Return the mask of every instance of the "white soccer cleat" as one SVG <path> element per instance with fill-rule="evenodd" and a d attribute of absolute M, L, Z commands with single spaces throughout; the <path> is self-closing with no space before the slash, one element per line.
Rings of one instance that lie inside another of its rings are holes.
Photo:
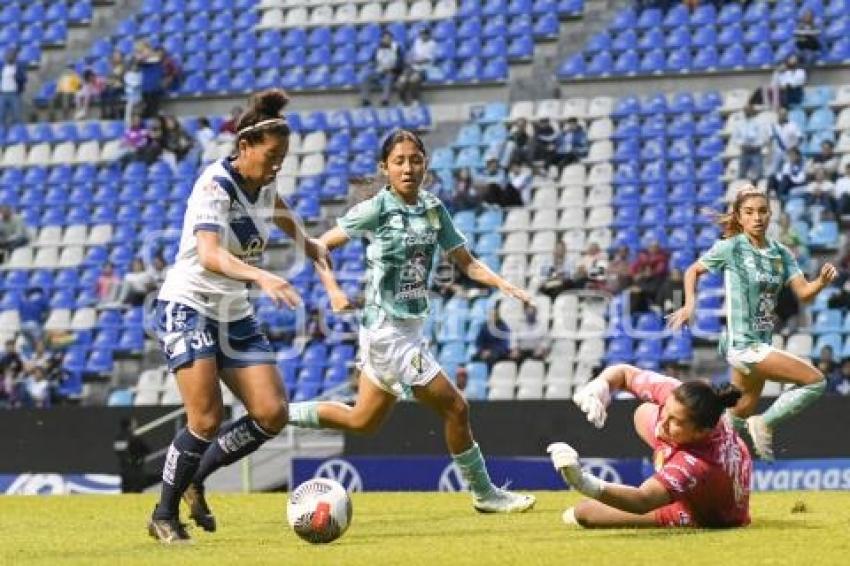
<path fill-rule="evenodd" d="M 536 501 L 535 497 L 531 495 L 515 493 L 504 489 L 494 487 L 492 491 L 485 497 L 481 498 L 473 497 L 473 505 L 476 511 L 483 513 L 511 513 L 524 512 L 533 508 Z"/>
<path fill-rule="evenodd" d="M 761 415 L 755 415 L 747 418 L 747 429 L 752 440 L 754 449 L 758 458 L 767 461 L 774 461 L 775 457 L 773 447 L 773 431 L 766 424 Z"/>

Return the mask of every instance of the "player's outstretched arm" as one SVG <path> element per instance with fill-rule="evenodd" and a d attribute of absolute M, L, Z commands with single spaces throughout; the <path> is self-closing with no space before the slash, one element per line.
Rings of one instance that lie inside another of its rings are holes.
<path fill-rule="evenodd" d="M 449 252 L 450 259 L 471 279 L 486 286 L 498 289 L 506 295 L 514 298 L 526 304 L 531 304 L 532 300 L 529 294 L 524 290 L 513 285 L 495 273 L 485 264 L 473 256 L 465 246 L 459 246 Z"/>
<path fill-rule="evenodd" d="M 352 306 L 348 298 L 339 286 L 334 274 L 329 255 L 328 257 L 320 259 L 315 262 L 317 276 L 325 288 L 329 296 L 332 310 L 337 313 L 351 310 Z M 319 238 L 319 243 L 328 250 L 333 250 L 343 245 L 348 242 L 350 238 L 343 230 L 338 227 L 334 227 L 328 231 Z"/>
<path fill-rule="evenodd" d="M 674 330 L 678 329 L 688 322 L 693 316 L 696 303 L 696 290 L 698 278 L 709 271 L 698 261 L 695 262 L 685 271 L 683 283 L 684 297 L 684 305 L 679 309 L 668 316 L 668 327 Z"/>
<path fill-rule="evenodd" d="M 198 230 L 196 234 L 199 262 L 204 269 L 237 280 L 255 283 L 278 305 L 284 304 L 293 309 L 301 303 L 301 298 L 295 289 L 284 279 L 252 265 L 245 263 L 221 246 L 219 233 L 214 231 Z"/>
<path fill-rule="evenodd" d="M 791 279 L 789 284 L 793 292 L 802 303 L 806 303 L 810 302 L 826 287 L 837 277 L 837 269 L 830 263 L 825 263 L 822 267 L 817 277 L 812 281 L 807 281 L 805 277 L 801 274 Z"/>
<path fill-rule="evenodd" d="M 644 514 L 669 503 L 671 499 L 669 494 L 662 484 L 653 478 L 648 479 L 639 488 L 620 484 L 606 482 L 582 470 L 577 452 L 569 444 L 558 442 L 549 445 L 547 449 L 554 467 L 568 484 L 584 495 L 605 504 L 629 513 L 638 514 Z"/>

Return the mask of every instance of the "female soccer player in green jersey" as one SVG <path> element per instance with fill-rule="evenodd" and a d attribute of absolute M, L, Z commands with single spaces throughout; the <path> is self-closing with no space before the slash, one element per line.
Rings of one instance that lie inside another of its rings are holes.
<path fill-rule="evenodd" d="M 780 243 L 766 236 L 771 216 L 767 195 L 751 186 L 739 190 L 729 213 L 720 218 L 720 223 L 724 230 L 722 239 L 686 270 L 684 282 L 685 301 L 683 307 L 670 316 L 669 327 L 678 329 L 694 315 L 696 280 L 707 272 L 723 272 L 726 298 L 726 328 L 719 345 L 720 352 L 732 366 L 732 382 L 743 391 L 743 399 L 731 410 L 738 429 L 746 428 L 752 438 L 757 455 L 766 460 L 773 460 L 772 438 L 775 427 L 813 403 L 825 391 L 824 375 L 808 362 L 791 354 L 772 347 L 773 320 L 777 294 L 786 283 L 801 302 L 809 302 L 837 276 L 836 268 L 828 263 L 824 264 L 815 280 L 807 281 L 790 251 Z M 791 383 L 797 386 L 782 393 L 763 415 L 753 415 L 766 380 Z"/>
<path fill-rule="evenodd" d="M 471 488 L 474 508 L 481 512 L 519 512 L 529 510 L 536 502 L 532 496 L 513 493 L 494 486 L 489 477 L 483 457 L 470 428 L 468 404 L 423 343 L 423 323 L 428 314 L 428 280 L 438 245 L 472 279 L 526 303 L 532 301 L 527 293 L 507 282 L 470 254 L 464 236 L 455 229 L 450 216 L 438 198 L 420 188 L 427 170 L 427 155 L 422 142 L 415 133 L 399 129 L 387 137 L 381 148 L 379 167 L 389 183 L 373 197 L 359 204 L 338 220 L 338 225 L 322 236 L 321 240 L 330 250 L 342 246 L 351 239 L 369 235 L 371 240 L 367 253 L 369 271 L 359 339 L 359 383 L 357 399 L 353 407 L 335 402 L 305 402 L 291 404 L 290 423 L 307 428 L 332 428 L 366 434 L 376 432 L 388 415 L 404 387 L 409 387 L 416 398 L 443 418 L 445 439 L 453 459 Z M 335 281 L 332 271 L 323 266 L 318 273 L 329 294 L 333 310 L 340 311 L 350 308 L 348 300 Z"/>

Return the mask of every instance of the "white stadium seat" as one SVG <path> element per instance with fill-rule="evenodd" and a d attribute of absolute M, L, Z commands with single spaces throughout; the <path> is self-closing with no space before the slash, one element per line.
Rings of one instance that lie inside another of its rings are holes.
<path fill-rule="evenodd" d="M 82 308 L 75 311 L 71 319 L 71 329 L 77 331 L 85 331 L 94 328 L 97 320 L 97 314 L 94 308 Z"/>
<path fill-rule="evenodd" d="M 406 0 L 396 0 L 391 2 L 386 6 L 384 14 L 384 19 L 392 21 L 401 21 L 406 19 L 408 14 L 408 6 Z"/>
<path fill-rule="evenodd" d="M 296 7 L 286 11 L 284 19 L 284 27 L 304 27 L 308 22 L 308 11 L 306 7 Z"/>
<path fill-rule="evenodd" d="M 68 164 L 77 162 L 76 158 L 77 150 L 76 144 L 72 141 L 67 141 L 56 145 L 53 149 L 50 160 L 52 164 Z"/>
<path fill-rule="evenodd" d="M 62 242 L 63 246 L 77 245 L 81 246 L 86 244 L 88 239 L 88 229 L 87 225 L 77 224 L 69 226 L 66 228 L 62 237 Z"/>
<path fill-rule="evenodd" d="M 534 102 L 530 101 L 522 101 L 518 102 L 514 102 L 511 108 L 509 120 L 513 122 L 519 118 L 524 118 L 529 121 L 533 120 L 534 114 Z"/>
<path fill-rule="evenodd" d="M 36 252 L 32 267 L 36 269 L 54 269 L 58 264 L 59 248 L 55 246 L 51 246 L 49 247 L 41 247 Z"/>
<path fill-rule="evenodd" d="M 16 310 L 7 310 L 0 312 L 0 329 L 2 329 L 4 333 L 15 333 L 20 331 L 21 327 L 20 313 Z M 46 325 L 44 329 L 47 329 Z"/>
<path fill-rule="evenodd" d="M 8 260 L 2 266 L 3 269 L 27 269 L 31 268 L 33 260 L 33 248 L 28 246 L 20 247 L 13 250 Z"/>
<path fill-rule="evenodd" d="M 102 245 L 111 242 L 113 230 L 111 225 L 107 224 L 94 225 L 89 234 L 87 242 L 88 245 Z"/>
<path fill-rule="evenodd" d="M 547 118 L 551 120 L 556 121 L 561 118 L 563 105 L 562 100 L 552 99 L 539 101 L 536 108 L 535 117 L 538 120 L 542 118 Z"/>
<path fill-rule="evenodd" d="M 614 98 L 606 96 L 599 96 L 590 100 L 587 111 L 587 118 L 605 118 L 609 117 L 613 110 L 615 102 Z"/>
<path fill-rule="evenodd" d="M 610 139 L 614 131 L 613 122 L 608 118 L 601 118 L 593 121 L 590 125 L 587 132 L 589 142 L 590 141 L 597 141 Z"/>
<path fill-rule="evenodd" d="M 564 101 L 560 117 L 564 119 L 573 117 L 581 120 L 586 118 L 588 113 L 588 100 L 585 98 L 578 97 L 576 98 L 571 98 L 565 101 Z"/>
<path fill-rule="evenodd" d="M 534 230 L 553 230 L 558 228 L 558 223 L 557 218 L 558 210 L 554 208 L 537 209 L 534 214 L 530 227 Z"/>
<path fill-rule="evenodd" d="M 69 330 L 71 327 L 71 311 L 68 309 L 52 309 L 44 325 L 45 330 Z"/>
<path fill-rule="evenodd" d="M 100 144 L 96 139 L 81 143 L 77 148 L 73 161 L 75 163 L 95 163 L 101 161 L 101 153 Z"/>
<path fill-rule="evenodd" d="M 408 18 L 412 20 L 424 20 L 432 18 L 432 6 L 430 0 L 416 0 L 411 6 L 409 11 Z"/>
<path fill-rule="evenodd" d="M 490 383 L 491 386 L 497 383 L 508 384 L 513 387 L 516 381 L 517 373 L 516 363 L 512 361 L 500 361 L 500 362 L 495 363 L 491 372 Z"/>
<path fill-rule="evenodd" d="M 66 267 L 75 267 L 82 263 L 84 256 L 84 249 L 80 246 L 68 246 L 63 249 L 59 258 L 59 267 L 65 268 Z"/>
<path fill-rule="evenodd" d="M 49 143 L 45 142 L 34 145 L 30 150 L 27 156 L 27 161 L 29 165 L 47 165 L 51 164 L 51 157 L 52 149 Z"/>
<path fill-rule="evenodd" d="M 3 156 L 2 167 L 19 167 L 27 164 L 27 148 L 25 144 L 21 143 L 6 147 Z"/>
<path fill-rule="evenodd" d="M 383 16 L 382 6 L 376 2 L 371 2 L 366 4 L 361 8 L 360 15 L 360 20 L 366 22 L 380 21 Z"/>
<path fill-rule="evenodd" d="M 529 241 L 529 237 L 527 232 L 514 232 L 507 235 L 500 253 L 528 253 Z"/>
<path fill-rule="evenodd" d="M 62 240 L 62 230 L 61 226 L 43 226 L 40 230 L 36 239 L 34 245 L 38 247 L 51 246 L 57 246 L 61 244 Z"/>
<path fill-rule="evenodd" d="M 584 186 L 586 183 L 586 175 L 587 171 L 585 166 L 579 162 L 565 167 L 562 171 L 559 181 L 560 186 L 571 186 L 575 185 Z"/>
<path fill-rule="evenodd" d="M 283 11 L 279 9 L 269 9 L 262 12 L 261 20 L 258 26 L 260 28 L 277 28 L 284 27 L 286 24 L 284 18 Z"/>

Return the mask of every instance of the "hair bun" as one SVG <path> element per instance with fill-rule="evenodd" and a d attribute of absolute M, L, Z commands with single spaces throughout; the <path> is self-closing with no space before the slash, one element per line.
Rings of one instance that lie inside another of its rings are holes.
<path fill-rule="evenodd" d="M 280 116 L 282 110 L 286 107 L 290 100 L 288 95 L 283 89 L 269 89 L 256 94 L 252 97 L 251 104 L 252 108 L 259 114 L 271 118 L 275 118 Z"/>
<path fill-rule="evenodd" d="M 734 407 L 743 395 L 742 391 L 734 385 L 727 382 L 713 388 L 720 402 L 724 407 L 729 408 Z"/>

